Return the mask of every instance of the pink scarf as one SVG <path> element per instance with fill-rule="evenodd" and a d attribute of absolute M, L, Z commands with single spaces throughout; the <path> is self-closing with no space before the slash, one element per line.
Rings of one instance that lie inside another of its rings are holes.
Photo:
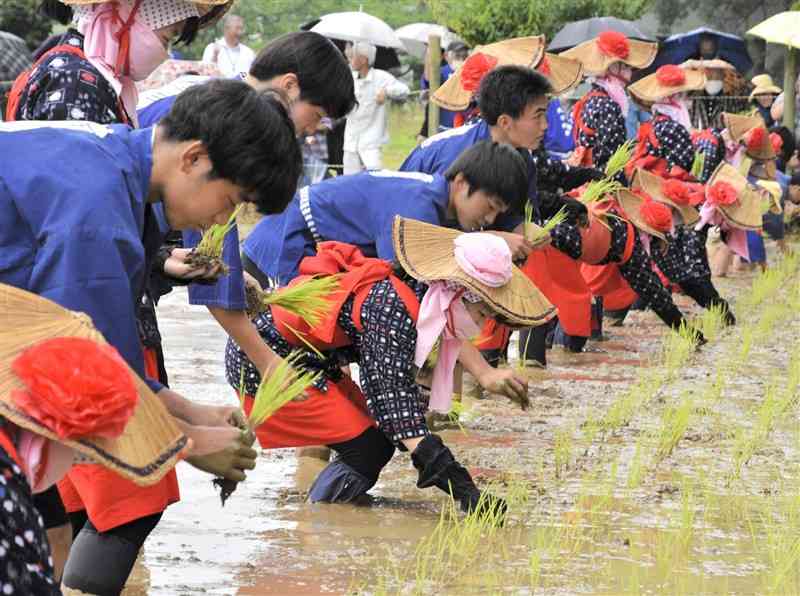
<path fill-rule="evenodd" d="M 618 77 L 607 72 L 605 75 L 595 78 L 593 82 L 607 92 L 610 98 L 618 104 L 622 112 L 623 117 L 627 117 L 629 109 L 629 100 L 626 91 L 626 83 Z"/>
<path fill-rule="evenodd" d="M 454 368 L 460 352 L 462 341 L 475 335 L 480 331 L 463 304 L 462 299 L 477 301 L 466 289 L 445 281 L 432 281 L 422 299 L 416 327 L 417 331 L 417 342 L 415 354 L 415 363 L 419 368 L 423 365 L 440 337 L 441 341 L 437 363 L 434 369 L 429 409 L 445 413 L 449 412 L 452 400 Z M 458 236 L 454 241 L 454 257 L 459 267 L 473 279 L 490 287 L 501 287 L 510 281 L 513 269 L 511 253 L 507 243 L 498 236 L 486 233 L 469 233 Z"/>
<path fill-rule="evenodd" d="M 749 250 L 747 240 L 747 231 L 732 226 L 725 220 L 717 207 L 706 200 L 700 208 L 700 221 L 695 225 L 695 230 L 700 231 L 706 224 L 719 227 L 721 231 L 726 232 L 726 238 L 725 243 L 734 253 L 745 259 L 749 260 Z"/>
<path fill-rule="evenodd" d="M 45 437 L 20 428 L 17 439 L 17 449 L 22 465 L 23 471 L 34 494 L 42 492 L 52 486 L 64 476 L 73 464 L 74 453 L 71 448 L 59 442 L 50 440 Z"/>
<path fill-rule="evenodd" d="M 660 114 L 668 117 L 683 126 L 687 131 L 691 131 L 691 120 L 689 112 L 685 102 L 674 97 L 669 97 L 653 104 L 651 111 L 654 114 Z"/>

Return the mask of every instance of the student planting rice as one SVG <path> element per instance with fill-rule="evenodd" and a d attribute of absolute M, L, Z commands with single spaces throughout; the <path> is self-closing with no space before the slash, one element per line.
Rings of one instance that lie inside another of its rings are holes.
<path fill-rule="evenodd" d="M 501 238 L 489 233 L 463 233 L 396 216 L 388 238 L 382 234 L 378 249 L 388 249 L 382 239 L 391 240 L 391 254 L 381 254 L 400 263 L 402 270 L 395 269 L 390 261 L 366 257 L 357 246 L 335 242 L 321 242 L 315 255 L 305 257 L 299 265 L 300 275 L 340 275 L 341 290 L 331 297 L 329 315 L 314 328 L 276 307 L 255 319 L 263 339 L 281 356 L 296 348 L 304 354 L 297 366 L 323 374 L 304 400 L 288 403 L 255 431 L 264 448 L 327 444 L 339 455 L 321 474 L 310 491 L 311 501 L 350 502 L 371 488 L 397 448 L 409 451 L 418 475 L 417 487 L 435 487 L 452 494 L 466 512 L 481 504 L 484 509 L 503 512 L 505 505 L 501 499 L 482 497 L 471 477 L 437 435 L 430 434 L 425 421 L 425 408 L 415 374 L 438 342 L 438 356 L 431 390 L 430 407 L 436 411 L 449 412 L 453 383 L 453 371 L 462 340 L 474 335 L 485 317 L 498 316 L 511 325 L 539 325 L 553 317 L 554 309 L 530 282 L 513 266 L 510 248 Z M 258 373 L 235 344 L 229 342 L 226 364 L 228 381 L 236 388 L 243 377 L 247 394 L 252 395 L 259 380 Z M 359 363 L 362 390 L 340 372 L 342 363 Z M 368 173 L 344 179 L 367 178 Z"/>

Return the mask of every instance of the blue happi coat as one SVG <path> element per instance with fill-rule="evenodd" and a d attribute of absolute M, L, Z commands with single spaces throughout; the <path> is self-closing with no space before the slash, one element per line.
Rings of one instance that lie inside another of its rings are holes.
<path fill-rule="evenodd" d="M 392 237 L 392 224 L 396 214 L 441 226 L 445 220 L 449 201 L 449 185 L 443 176 L 380 170 L 334 178 L 300 189 L 284 213 L 263 218 L 254 229 L 243 245 L 244 254 L 266 275 L 282 285 L 297 276 L 300 262 L 304 257 L 315 254 L 315 246 L 319 241 L 332 240 L 357 245 L 366 256 L 390 260 L 395 258 Z"/>
<path fill-rule="evenodd" d="M 116 348 L 137 374 L 144 379 L 144 360 L 136 324 L 136 300 L 143 290 L 148 269 L 147 257 L 156 251 L 162 240 L 164 222 L 159 223 L 153 209 L 147 203 L 152 165 L 152 129 L 132 131 L 123 125 L 104 126 L 86 122 L 15 122 L 0 125 L 0 281 L 41 295 L 67 308 L 88 314 L 108 342 Z M 162 387 L 157 381 L 147 381 L 156 392 Z"/>

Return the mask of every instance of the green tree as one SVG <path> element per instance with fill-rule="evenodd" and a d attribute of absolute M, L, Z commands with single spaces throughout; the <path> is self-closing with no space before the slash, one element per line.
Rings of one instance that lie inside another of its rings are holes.
<path fill-rule="evenodd" d="M 694 0 L 661 0 L 653 5 L 654 11 L 659 20 L 661 33 L 666 34 L 670 32 L 674 24 L 692 15 L 699 17 L 707 26 L 742 36 L 751 27 L 776 13 L 792 9 L 793 0 L 716 0 L 712 2 L 698 2 Z"/>
<path fill-rule="evenodd" d="M 50 34 L 52 27 L 52 21 L 38 13 L 39 0 L 1 0 L 0 5 L 0 31 L 10 32 L 24 39 L 29 48 L 34 51 Z"/>
<path fill-rule="evenodd" d="M 591 17 L 612 15 L 624 19 L 634 20 L 640 17 L 650 5 L 651 0 L 539 0 L 535 1 L 527 0 L 427 0 L 436 21 L 445 24 L 472 45 L 485 44 L 512 37 L 544 34 L 549 40 L 566 23 Z"/>

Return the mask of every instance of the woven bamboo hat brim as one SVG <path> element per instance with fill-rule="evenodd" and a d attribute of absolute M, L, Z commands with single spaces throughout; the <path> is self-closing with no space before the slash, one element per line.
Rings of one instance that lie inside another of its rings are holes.
<path fill-rule="evenodd" d="M 684 223 L 688 226 L 693 226 L 701 219 L 698 210 L 689 205 L 681 205 L 673 201 L 664 193 L 663 189 L 664 179 L 641 168 L 637 168 L 634 173 L 630 186 L 634 189 L 641 189 L 656 201 L 666 204 L 673 208 L 681 217 Z"/>
<path fill-rule="evenodd" d="M 738 199 L 733 205 L 721 205 L 717 207 L 727 222 L 734 227 L 747 230 L 760 230 L 763 224 L 762 215 L 762 203 L 765 199 L 769 199 L 767 190 L 758 188 L 750 184 L 747 179 L 733 166 L 723 161 L 713 173 L 706 186 L 707 192 L 716 182 L 727 182 L 736 190 Z"/>
<path fill-rule="evenodd" d="M 617 200 L 623 211 L 624 218 L 632 224 L 638 229 L 650 235 L 666 241 L 664 233 L 657 230 L 646 223 L 640 212 L 640 208 L 644 201 L 644 199 L 628 189 L 624 188 L 617 192 Z"/>
<path fill-rule="evenodd" d="M 557 96 L 562 95 L 572 90 L 581 82 L 583 75 L 583 66 L 579 61 L 570 59 L 554 53 L 546 53 L 536 68 L 540 73 L 547 77 L 552 87 L 552 94 Z"/>
<path fill-rule="evenodd" d="M 773 95 L 777 95 L 783 92 L 783 91 L 780 87 L 776 85 L 769 74 L 763 74 L 753 77 L 751 83 L 755 86 L 748 99 L 752 101 L 756 96 L 769 94 Z"/>
<path fill-rule="evenodd" d="M 635 69 L 641 69 L 649 67 L 655 59 L 658 49 L 657 43 L 628 39 L 629 49 L 628 56 L 624 59 L 617 56 L 608 55 L 601 51 L 597 44 L 598 37 L 580 44 L 559 54 L 560 56 L 579 61 L 583 66 L 585 75 L 596 76 L 604 74 L 613 63 L 621 62 Z"/>
<path fill-rule="evenodd" d="M 725 112 L 722 114 L 723 124 L 728 131 L 732 139 L 737 143 L 745 143 L 745 137 L 751 130 L 761 127 L 766 129 L 764 120 L 758 115 L 741 115 Z M 761 161 L 774 159 L 776 154 L 769 138 L 769 133 L 767 132 L 765 142 L 756 150 L 752 150 L 748 147 L 746 153 L 751 158 Z"/>
<path fill-rule="evenodd" d="M 497 59 L 496 67 L 510 65 L 524 66 L 532 68 L 539 63 L 544 55 L 545 43 L 544 36 L 536 36 L 515 38 L 487 45 L 475 47 L 473 54 L 482 53 Z M 473 92 L 464 89 L 461 83 L 461 76 L 462 66 L 459 70 L 452 74 L 445 83 L 438 88 L 431 96 L 431 101 L 438 106 L 451 111 L 461 111 L 468 107 Z"/>
<path fill-rule="evenodd" d="M 641 79 L 627 87 L 628 91 L 638 100 L 651 103 L 657 102 L 663 99 L 679 93 L 699 90 L 704 88 L 706 83 L 706 76 L 704 70 L 696 69 L 681 68 L 685 76 L 685 81 L 681 84 L 673 86 L 664 85 L 658 78 L 658 71 Z"/>
<path fill-rule="evenodd" d="M 12 397 L 14 390 L 24 390 L 25 386 L 13 372 L 11 366 L 17 355 L 39 342 L 59 337 L 77 337 L 105 343 L 101 334 L 93 326 L 88 316 L 68 310 L 42 297 L 5 284 L 0 284 L 0 416 L 27 430 L 65 444 L 86 456 L 139 485 L 150 485 L 156 483 L 184 456 L 188 442 L 160 400 L 138 376 L 131 371 L 139 394 L 138 404 L 122 435 L 114 439 L 100 438 L 94 439 L 62 440 L 53 432 L 30 417 L 17 407 Z"/>
<path fill-rule="evenodd" d="M 199 28 L 206 28 L 214 24 L 227 13 L 234 4 L 235 0 L 188 0 L 192 3 L 196 5 L 200 16 Z M 104 3 L 110 0 L 60 0 L 63 4 L 71 6 L 81 6 Z"/>
<path fill-rule="evenodd" d="M 401 265 L 408 274 L 423 282 L 442 280 L 455 282 L 477 295 L 498 314 L 516 324 L 528 326 L 540 326 L 556 316 L 556 309 L 530 280 L 515 265 L 510 282 L 501 287 L 493 288 L 479 282 L 465 273 L 456 262 L 454 255 L 454 240 L 464 233 L 458 230 L 440 227 L 415 220 L 396 216 L 393 225 L 393 238 L 395 253 Z"/>

